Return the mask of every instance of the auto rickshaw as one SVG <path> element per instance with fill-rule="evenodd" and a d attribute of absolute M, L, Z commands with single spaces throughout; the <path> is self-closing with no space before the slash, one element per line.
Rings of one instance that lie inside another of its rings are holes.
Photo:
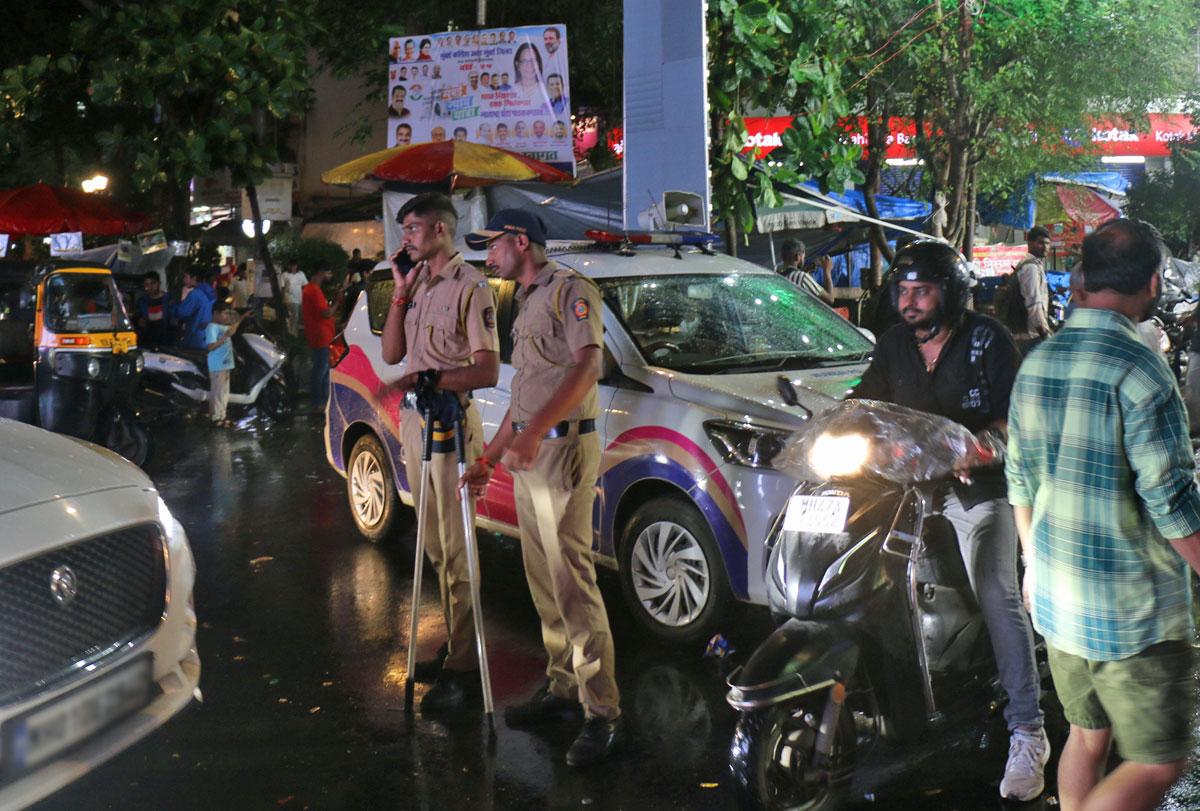
<path fill-rule="evenodd" d="M 58 261 L 43 265 L 15 262 L 0 262 L 0 415 L 106 446 L 140 466 L 149 458 L 151 436 L 137 419 L 133 403 L 143 365 L 134 328 L 108 267 L 80 262 Z"/>

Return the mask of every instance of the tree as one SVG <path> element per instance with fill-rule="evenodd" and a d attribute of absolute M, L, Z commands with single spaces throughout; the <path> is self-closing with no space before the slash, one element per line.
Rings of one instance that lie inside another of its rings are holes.
<path fill-rule="evenodd" d="M 841 13 L 853 3 L 812 0 L 756 0 L 742 4 L 734 0 L 714 0 L 709 7 L 709 95 L 711 138 L 711 165 L 714 203 L 728 225 L 730 250 L 736 252 L 736 225 L 748 231 L 754 223 L 754 204 L 777 207 L 781 201 L 774 187 L 774 179 L 793 184 L 814 176 L 827 185 L 841 190 L 847 182 L 863 179 L 856 166 L 860 149 L 845 142 L 837 122 L 850 113 L 840 64 L 847 55 L 845 34 L 850 23 Z M 782 136 L 787 153 L 772 156 L 781 166 L 755 165 L 740 155 L 746 139 L 745 115 L 776 113 L 796 115 L 795 123 Z"/>
<path fill-rule="evenodd" d="M 1065 145 L 1062 135 L 1087 131 L 1093 115 L 1124 114 L 1137 124 L 1152 104 L 1184 93 L 1195 66 L 1188 64 L 1190 41 L 1200 25 L 1200 10 L 1192 0 L 1165 0 L 1155 3 L 1118 0 L 935 0 L 921 11 L 921 38 L 910 47 L 914 83 L 912 103 L 917 130 L 917 152 L 924 161 L 930 197 L 941 191 L 947 199 L 946 237 L 970 256 L 977 196 L 1011 190 L 1037 170 L 1090 159 L 1086 150 Z"/>
<path fill-rule="evenodd" d="M 311 0 L 241 0 L 220 5 L 203 0 L 131 0 L 113 5 L 92 5 L 69 28 L 70 51 L 57 59 L 39 55 L 3 74 L 11 119 L 28 118 L 45 107 L 37 98 L 41 88 L 76 88 L 76 127 L 88 127 L 111 165 L 128 166 L 137 187 L 155 194 L 171 237 L 185 237 L 190 209 L 189 186 L 193 179 L 227 169 L 236 183 L 246 188 L 255 221 L 259 255 L 264 259 L 280 312 L 282 301 L 277 276 L 263 237 L 256 188 L 281 158 L 280 131 L 306 108 L 311 90 L 307 47 L 316 30 Z"/>
<path fill-rule="evenodd" d="M 1171 148 L 1171 171 L 1152 174 L 1129 189 L 1126 211 L 1129 215 L 1150 222 L 1160 229 L 1166 242 L 1176 256 L 1189 259 L 1200 250 L 1200 137 L 1189 141 L 1173 144 Z"/>

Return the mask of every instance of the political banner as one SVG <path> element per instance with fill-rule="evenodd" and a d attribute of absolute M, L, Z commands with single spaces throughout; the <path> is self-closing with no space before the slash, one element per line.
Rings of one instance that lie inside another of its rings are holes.
<path fill-rule="evenodd" d="M 574 175 L 574 169 L 566 27 L 555 24 L 399 37 L 389 40 L 389 65 L 387 146 L 454 139 L 494 145 L 532 157 Z"/>

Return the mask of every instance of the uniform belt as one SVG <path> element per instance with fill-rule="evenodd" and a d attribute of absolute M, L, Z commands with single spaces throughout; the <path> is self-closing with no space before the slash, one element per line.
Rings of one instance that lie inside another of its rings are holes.
<path fill-rule="evenodd" d="M 564 420 L 551 428 L 545 435 L 545 438 L 561 438 L 569 435 L 573 421 Z M 582 435 L 594 432 L 596 427 L 594 419 L 584 419 L 578 421 L 578 435 Z M 521 432 L 527 427 L 527 423 L 521 422 L 513 422 L 512 425 L 514 432 Z"/>

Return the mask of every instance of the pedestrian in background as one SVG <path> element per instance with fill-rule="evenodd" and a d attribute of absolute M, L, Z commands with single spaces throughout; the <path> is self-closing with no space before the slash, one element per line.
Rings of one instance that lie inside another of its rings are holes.
<path fill-rule="evenodd" d="M 496 385 L 499 376 L 499 362 L 494 293 L 484 276 L 453 247 L 457 218 L 451 199 L 440 193 L 424 193 L 409 200 L 396 215 L 402 227 L 402 247 L 391 258 L 394 290 L 381 340 L 382 358 L 388 365 L 406 361 L 406 372 L 390 385 L 405 394 L 400 423 L 404 462 L 414 501 L 421 501 L 424 431 L 414 393 L 420 376 L 430 380 L 437 391 L 456 393 L 464 402 L 465 447 L 469 463 L 482 453 L 482 425 L 478 409 L 467 396 L 472 390 Z M 480 692 L 473 609 L 464 532 L 475 530 L 464 526 L 458 494 L 457 458 L 454 443 L 454 425 L 433 425 L 436 440 L 430 464 L 430 484 L 424 525 L 419 527 L 427 554 L 438 576 L 447 642 L 433 659 L 419 662 L 410 677 L 416 682 L 434 684 L 421 700 L 422 712 L 443 712 L 455 709 Z"/>
<path fill-rule="evenodd" d="M 1027 232 L 1027 254 L 1015 267 L 1013 272 L 1019 293 L 1024 306 L 1023 319 L 1007 323 L 1023 355 L 1027 354 L 1051 333 L 1048 317 L 1049 307 L 1049 294 L 1044 263 L 1045 256 L 1050 246 L 1050 232 L 1044 226 L 1036 226 Z"/>
<path fill-rule="evenodd" d="M 329 302 L 322 287 L 333 276 L 329 269 L 321 269 L 314 272 L 309 282 L 302 290 L 302 314 L 305 338 L 311 356 L 310 395 L 315 413 L 323 412 L 328 397 L 330 364 L 329 357 L 329 346 L 334 336 L 334 323 L 333 314 L 341 304 L 345 290 L 345 284 L 340 288 L 334 302 Z"/>
<path fill-rule="evenodd" d="M 515 208 L 498 211 L 484 230 L 467 237 L 469 247 L 488 250 L 487 265 L 503 279 L 519 282 L 519 313 L 514 324 L 512 401 L 490 446 L 462 479 L 472 495 L 481 496 L 498 462 L 503 462 L 513 476 L 523 559 L 530 591 L 541 620 L 543 641 L 548 655 L 547 681 L 528 701 L 506 708 L 505 719 L 510 727 L 528 727 L 585 711 L 584 725 L 565 756 L 568 765 L 582 767 L 607 759 L 625 736 L 616 681 L 614 647 L 606 610 L 596 582 L 592 550 L 593 516 L 600 457 L 596 420 L 599 414 L 598 385 L 603 349 L 602 298 L 591 279 L 547 259 L 545 227 L 536 215 Z"/>
<path fill-rule="evenodd" d="M 254 290 L 253 305 L 261 326 L 265 324 L 265 306 L 272 301 L 273 293 L 270 280 L 265 264 L 254 260 L 247 260 L 247 270 L 254 282 Z"/>
<path fill-rule="evenodd" d="M 1106 224 L 1083 240 L 1081 281 L 1085 294 L 1062 329 L 1025 359 L 1015 382 L 1009 415 L 1008 489 L 1026 561 L 1025 590 L 1036 628 L 1046 640 L 1051 672 L 1071 730 L 1057 769 L 1059 796 L 1063 811 L 1098 808 L 1135 811 L 1154 808 L 1184 769 L 1191 749 L 1194 702 L 1191 601 L 1188 566 L 1200 571 L 1200 504 L 1184 406 L 1167 361 L 1140 340 L 1136 326 L 1154 307 L 1161 290 L 1165 249 L 1157 231 L 1145 223 L 1119 218 Z M 1110 748 L 1114 741 L 1123 763 L 1105 777 Z"/>
<path fill-rule="evenodd" d="M 138 296 L 136 304 L 137 327 L 139 346 L 155 348 L 169 344 L 171 336 L 170 304 L 167 297 L 161 286 L 161 280 L 157 272 L 149 271 L 143 274 L 143 294 Z"/>
<path fill-rule="evenodd" d="M 823 279 L 821 283 L 817 282 L 812 272 L 804 268 L 806 257 L 806 246 L 802 241 L 788 239 L 782 245 L 783 262 L 776 270 L 790 281 L 831 306 L 834 302 L 832 280 L 832 259 L 826 255 L 820 258 Z"/>
<path fill-rule="evenodd" d="M 196 349 L 205 349 L 204 329 L 211 320 L 215 297 L 215 291 L 208 279 L 205 271 L 199 268 L 193 267 L 183 272 L 183 286 L 180 301 L 171 308 L 171 318 L 180 328 L 180 345 L 185 348 Z"/>
<path fill-rule="evenodd" d="M 233 308 L 239 311 L 248 307 L 253 293 L 253 286 L 251 281 L 248 277 L 246 263 L 239 264 L 230 287 L 230 294 Z"/>
<path fill-rule="evenodd" d="M 231 339 L 248 312 L 235 316 L 226 301 L 216 301 L 213 306 L 213 319 L 205 328 L 205 336 L 209 377 L 209 401 L 210 417 L 215 426 L 229 427 L 233 424 L 228 420 L 226 411 L 230 390 L 230 378 L 235 365 L 235 361 Z"/>
<path fill-rule="evenodd" d="M 307 277 L 300 270 L 296 261 L 290 261 L 287 270 L 282 276 L 281 280 L 283 287 L 283 298 L 288 311 L 287 325 L 290 334 L 294 336 L 298 335 L 300 328 L 300 313 L 303 296 L 303 289 L 307 282 Z"/>

